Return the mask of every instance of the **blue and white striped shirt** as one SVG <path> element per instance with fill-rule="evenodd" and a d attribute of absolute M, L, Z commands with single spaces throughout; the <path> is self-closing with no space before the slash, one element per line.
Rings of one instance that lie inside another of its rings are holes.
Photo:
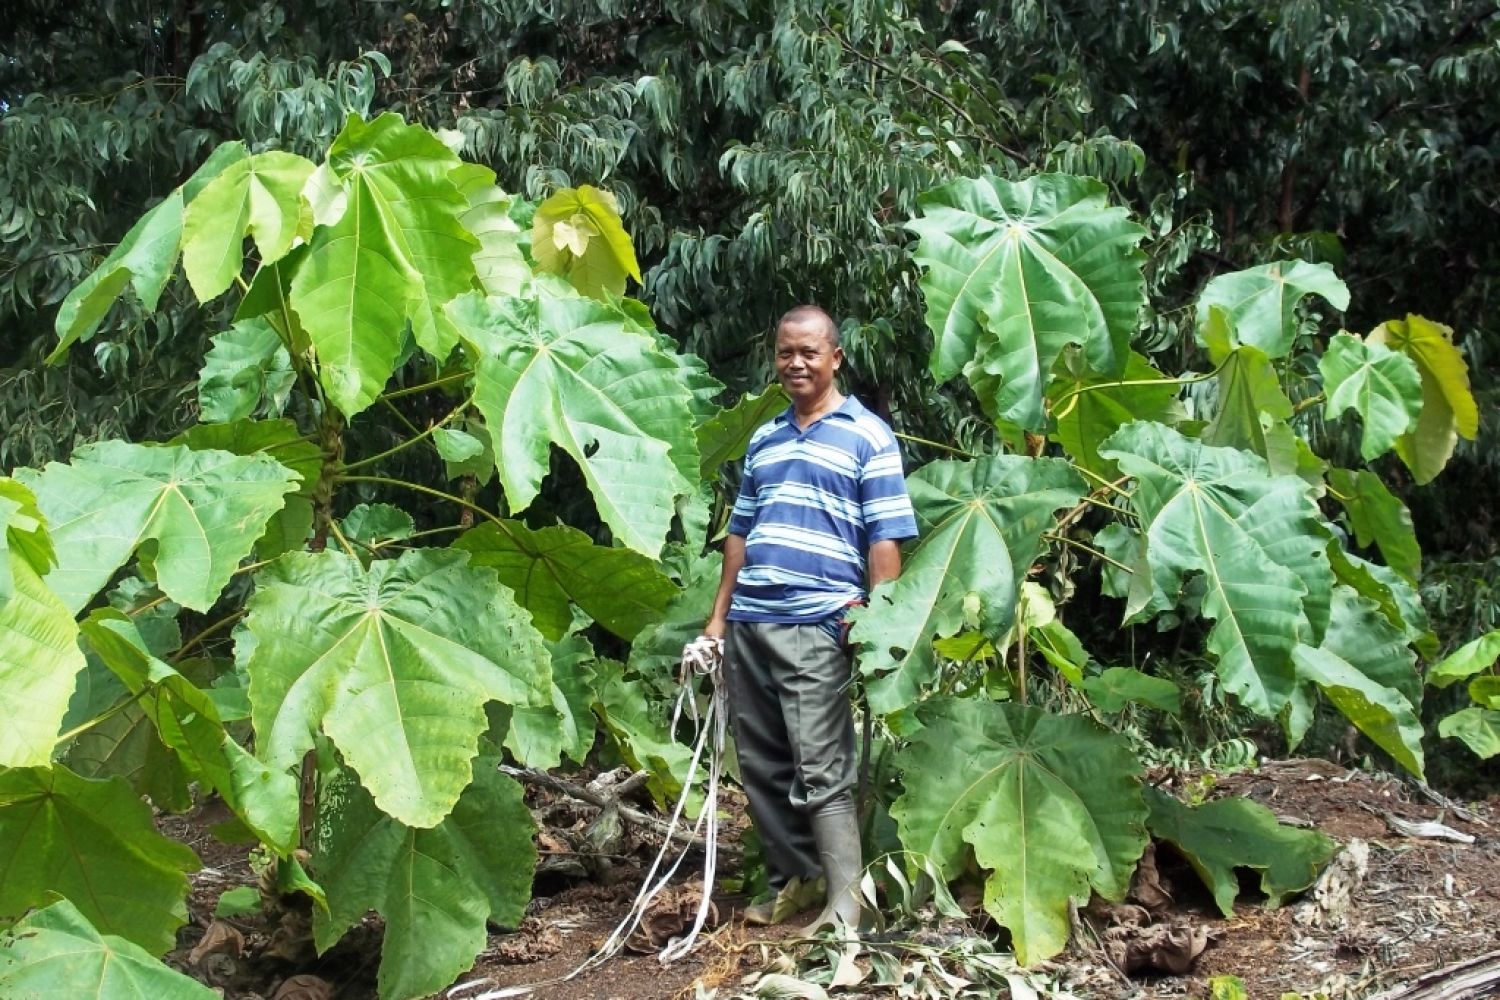
<path fill-rule="evenodd" d="M 745 563 L 737 577 L 728 618 L 737 621 L 797 623 L 823 621 L 864 596 L 868 547 L 876 541 L 916 537 L 917 528 L 905 485 L 899 449 L 888 426 L 851 396 L 841 406 L 800 431 L 790 407 L 751 436 L 740 490 L 727 531 L 745 538 Z"/>

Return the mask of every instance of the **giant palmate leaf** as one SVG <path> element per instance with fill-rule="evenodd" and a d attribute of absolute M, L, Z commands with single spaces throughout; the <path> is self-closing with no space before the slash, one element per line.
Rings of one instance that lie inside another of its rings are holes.
<path fill-rule="evenodd" d="M 1328 473 L 1328 486 L 1345 509 L 1359 546 L 1377 545 L 1388 566 L 1415 585 L 1421 573 L 1421 552 L 1409 510 L 1372 471 L 1333 469 Z"/>
<path fill-rule="evenodd" d="M 1038 552 L 1042 533 L 1053 524 L 1054 511 L 1077 503 L 1089 488 L 1066 461 L 1001 455 L 970 462 L 939 461 L 928 464 L 909 477 L 908 487 L 919 522 L 920 542 L 907 556 L 902 575 L 873 591 L 868 608 L 857 612 L 850 640 L 863 648 L 860 665 L 867 678 L 867 695 L 874 710 L 885 715 L 910 705 L 937 665 L 932 640 L 955 635 L 965 624 L 965 605 L 978 604 L 978 628 L 993 642 L 998 644 L 1013 621 L 1018 590 Z"/>
<path fill-rule="evenodd" d="M 520 521 L 508 520 L 486 523 L 462 535 L 453 547 L 469 553 L 472 565 L 495 568 L 502 583 L 514 590 L 518 603 L 532 613 L 536 626 L 548 640 L 560 640 L 572 625 L 572 603 L 605 628 L 629 641 L 643 628 L 660 619 L 677 589 L 649 558 L 633 550 L 596 545 L 586 534 L 572 527 L 560 525 L 533 530 Z"/>
<path fill-rule="evenodd" d="M 270 416 L 277 418 L 285 408 L 295 377 L 290 357 L 279 334 L 266 318 L 258 317 L 235 323 L 230 329 L 215 336 L 199 373 L 198 396 L 201 420 L 210 423 L 226 422 L 247 418 L 263 407 Z"/>
<path fill-rule="evenodd" d="M 386 114 L 367 124 L 353 115 L 329 150 L 328 165 L 347 191 L 347 207 L 335 224 L 318 228 L 290 283 L 290 301 L 317 353 L 319 378 L 332 402 L 348 417 L 371 405 L 393 372 L 408 320 L 420 346 L 438 358 L 446 356 L 457 340 L 440 307 L 476 282 L 473 256 L 481 245 L 458 221 L 470 206 L 450 175 L 462 162 L 429 130 L 404 124 L 396 114 Z"/>
<path fill-rule="evenodd" d="M 0 478 L 0 703 L 6 706 L 6 723 L 0 727 L 0 767 L 44 766 L 51 760 L 58 731 L 65 716 L 76 679 L 86 664 L 77 644 L 78 631 L 72 613 L 42 580 L 53 561 L 53 550 L 44 519 L 30 490 L 15 480 Z"/>
<path fill-rule="evenodd" d="M 298 489 L 295 474 L 265 454 L 244 457 L 217 450 L 196 451 L 184 446 L 151 447 L 110 440 L 77 449 L 69 464 L 52 463 L 40 472 L 25 470 L 24 476 L 50 526 L 59 564 L 46 576 L 46 583 L 72 612 L 80 611 L 141 544 L 151 539 L 157 543 L 155 562 L 158 586 L 172 599 L 193 610 L 208 611 L 289 493 Z"/>
<path fill-rule="evenodd" d="M 1111 900 L 1124 897 L 1135 864 L 1147 844 L 1145 808 L 1138 779 L 1139 763 L 1123 739 L 1083 716 L 1055 716 L 1027 707 L 984 700 L 942 699 L 924 703 L 915 711 L 922 727 L 896 758 L 905 790 L 891 807 L 904 848 L 929 858 L 948 879 L 963 872 L 969 847 L 980 866 L 992 870 L 985 887 L 985 908 L 1011 932 L 1017 957 L 1024 965 L 1043 960 L 1061 951 L 1069 939 L 1069 903 L 1083 905 L 1093 891 Z"/>
<path fill-rule="evenodd" d="M 479 758 L 473 779 L 442 823 L 429 829 L 414 829 L 383 813 L 348 771 L 323 777 L 313 872 L 326 893 L 328 910 L 314 912 L 314 939 L 320 952 L 328 949 L 371 909 L 386 919 L 377 984 L 382 1000 L 403 1000 L 436 994 L 470 966 L 487 941 L 487 921 L 511 928 L 519 925 L 529 898 L 537 855 L 532 839 L 534 824 L 517 782 L 497 772 L 495 758 Z"/>
<path fill-rule="evenodd" d="M 924 272 L 921 281 L 928 324 L 935 338 L 929 367 L 940 383 L 965 372 L 991 416 L 1034 430 L 1042 430 L 1044 381 L 1066 344 L 1079 344 L 1089 369 L 1113 374 L 1122 370 L 1145 296 L 1142 253 L 1136 247 L 1147 231 L 1129 219 L 1126 209 L 1108 206 L 1105 185 L 1084 177 L 1044 173 L 1014 184 L 994 177 L 956 180 L 919 197 L 920 217 L 907 224 L 920 237 L 913 255 Z"/>
<path fill-rule="evenodd" d="M 236 654 L 248 673 L 258 755 L 274 768 L 290 768 L 312 747 L 319 728 L 333 741 L 383 811 L 412 827 L 432 827 L 447 815 L 472 776 L 471 764 L 487 725 L 484 707 L 490 701 L 547 711 L 553 703 L 546 649 L 528 617 L 491 570 L 470 567 L 464 553 L 430 549 L 405 552 L 399 560 L 373 562 L 367 571 L 356 560 L 336 552 L 288 554 L 260 573 Z M 556 762 L 563 727 L 554 719 L 555 736 L 549 763 Z"/>
<path fill-rule="evenodd" d="M 187 873 L 199 867 L 198 859 L 187 847 L 158 834 L 148 806 L 120 779 L 90 781 L 59 767 L 0 770 L 0 868 L 0 921 L 45 903 L 53 892 L 68 899 L 101 931 L 122 936 L 159 956 L 175 944 L 175 931 L 186 919 Z"/>
<path fill-rule="evenodd" d="M 131 618 L 111 608 L 93 612 L 81 626 L 92 651 L 124 682 L 164 747 L 169 749 L 185 776 L 218 793 L 262 841 L 287 856 L 296 845 L 298 802 L 296 782 L 285 770 L 269 767 L 240 746 L 226 731 L 213 699 L 170 665 L 151 655 Z"/>
<path fill-rule="evenodd" d="M 1472 441 L 1478 430 L 1478 408 L 1470 388 L 1467 366 L 1461 353 L 1453 344 L 1451 328 L 1416 315 L 1410 315 L 1404 320 L 1391 320 L 1373 330 L 1367 340 L 1401 352 L 1414 361 L 1421 376 L 1422 408 L 1414 426 L 1395 441 L 1397 454 L 1410 470 L 1418 484 L 1428 483 L 1443 469 L 1454 450 L 1458 436 Z"/>
<path fill-rule="evenodd" d="M 30 913 L 0 935 L 0 996 L 80 1000 L 215 1000 L 220 994 L 169 967 L 129 940 L 112 934 L 101 934 L 72 903 L 65 899 Z"/>
<path fill-rule="evenodd" d="M 1375 601 L 1361 596 L 1349 586 L 1339 585 L 1334 588 L 1331 619 L 1321 645 L 1299 644 L 1292 650 L 1298 679 L 1315 685 L 1364 734 L 1420 779 L 1423 774 L 1422 726 L 1419 717 L 1423 682 L 1415 669 L 1415 656 L 1402 629 L 1388 621 Z M 1308 720 L 1293 717 L 1290 736 L 1299 740 Z"/>
<path fill-rule="evenodd" d="M 1324 391 L 1327 397 L 1326 414 L 1331 419 L 1349 409 L 1355 410 L 1362 419 L 1361 456 L 1368 462 L 1385 453 L 1417 420 L 1422 410 L 1421 376 L 1413 359 L 1374 340 L 1366 342 L 1345 332 L 1334 336 L 1318 365 L 1324 380 Z"/>
<path fill-rule="evenodd" d="M 1251 345 L 1273 359 L 1284 357 L 1290 352 L 1297 333 L 1297 306 L 1309 293 L 1321 296 L 1338 310 L 1348 309 L 1349 290 L 1328 265 L 1291 260 L 1270 263 L 1215 277 L 1204 288 L 1198 300 L 1198 339 L 1204 345 L 1215 307 L 1223 309 L 1233 333 L 1233 345 Z"/>
<path fill-rule="evenodd" d="M 608 192 L 585 185 L 578 188 L 563 188 L 540 204 L 533 218 L 532 253 L 542 271 L 563 276 L 583 294 L 597 299 L 623 295 L 626 276 L 632 277 L 639 283 L 642 279 L 629 235 L 624 229 L 614 197 Z"/>
<path fill-rule="evenodd" d="M 182 239 L 185 208 L 218 174 L 246 155 L 240 143 L 227 143 L 218 147 L 181 187 L 174 190 L 137 221 L 106 259 L 68 294 L 60 306 L 54 324 L 60 342 L 46 360 L 50 363 L 58 362 L 75 341 L 89 339 L 111 306 L 129 286 L 147 311 L 154 311 L 163 289 L 176 264 Z"/>
<path fill-rule="evenodd" d="M 221 145 L 215 153 L 230 158 L 227 166 L 202 188 L 185 211 L 182 226 L 183 268 L 198 300 L 207 302 L 227 289 L 243 268 L 243 241 L 247 235 L 254 238 L 262 263 L 273 263 L 288 253 L 295 239 L 310 236 L 313 224 L 312 208 L 302 198 L 303 189 L 314 170 L 314 164 L 300 155 L 274 150 L 250 155 L 238 141 Z"/>
<path fill-rule="evenodd" d="M 1259 872 L 1261 888 L 1269 905 L 1278 906 L 1293 894 L 1310 886 L 1338 846 L 1317 830 L 1299 830 L 1281 825 L 1270 811 L 1258 803 L 1244 799 L 1222 799 L 1191 808 L 1151 786 L 1144 791 L 1150 810 L 1150 833 L 1171 843 L 1187 860 L 1209 888 L 1223 916 L 1233 917 L 1233 905 L 1241 887 L 1235 869 L 1244 868 Z"/>
<path fill-rule="evenodd" d="M 1177 400 L 1178 384 L 1153 367 L 1144 357 L 1131 352 L 1119 377 L 1092 372 L 1076 352 L 1066 352 L 1057 367 L 1056 376 L 1046 391 L 1056 423 L 1056 439 L 1079 466 L 1109 480 L 1119 477 L 1115 464 L 1099 457 L 1098 448 L 1118 427 L 1136 420 L 1156 420 L 1171 425 L 1182 409 Z"/>
<path fill-rule="evenodd" d="M 1271 476 L 1263 459 L 1243 451 L 1206 446 L 1155 423 L 1133 423 L 1118 431 L 1100 451 L 1136 480 L 1131 502 L 1145 533 L 1145 561 L 1150 577 L 1150 602 L 1133 600 L 1128 615 L 1176 601 L 1191 575 L 1203 577 L 1202 615 L 1216 622 L 1207 640 L 1226 688 L 1259 714 L 1274 716 L 1288 700 L 1296 680 L 1290 653 L 1303 632 L 1314 644 L 1321 639 L 1328 618 L 1333 576 L 1326 557 L 1326 531 L 1304 481 L 1294 476 Z"/>
<path fill-rule="evenodd" d="M 548 470 L 550 446 L 557 445 L 579 465 L 600 515 L 618 543 L 654 558 L 660 551 L 674 514 L 675 498 L 689 492 L 699 472 L 690 405 L 692 398 L 674 356 L 661 350 L 654 337 L 627 324 L 612 307 L 581 297 L 486 298 L 476 293 L 458 298 L 447 310 L 478 357 L 474 398 L 492 437 L 499 477 L 512 511 L 522 511 L 533 501 Z"/>

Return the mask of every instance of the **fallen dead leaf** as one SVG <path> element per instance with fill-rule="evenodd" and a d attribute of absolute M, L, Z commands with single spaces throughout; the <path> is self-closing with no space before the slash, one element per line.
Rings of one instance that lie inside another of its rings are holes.
<path fill-rule="evenodd" d="M 188 964 L 197 966 L 208 956 L 217 953 L 225 953 L 237 958 L 243 955 L 245 947 L 245 936 L 236 928 L 222 920 L 214 920 L 207 929 L 203 937 L 188 955 Z"/>
<path fill-rule="evenodd" d="M 273 995 L 271 1000 L 330 1000 L 333 995 L 333 985 L 316 976 L 304 974 L 293 976 L 282 982 Z"/>

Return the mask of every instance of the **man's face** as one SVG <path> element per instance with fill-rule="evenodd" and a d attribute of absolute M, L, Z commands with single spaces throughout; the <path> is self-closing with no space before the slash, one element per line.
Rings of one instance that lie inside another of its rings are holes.
<path fill-rule="evenodd" d="M 823 324 L 815 320 L 783 324 L 777 333 L 775 366 L 779 381 L 794 402 L 817 402 L 831 389 L 834 376 L 843 359 L 842 349 L 832 345 Z"/>

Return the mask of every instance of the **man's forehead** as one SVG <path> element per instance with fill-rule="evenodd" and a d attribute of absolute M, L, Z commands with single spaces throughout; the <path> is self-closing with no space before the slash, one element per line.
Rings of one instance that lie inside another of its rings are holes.
<path fill-rule="evenodd" d="M 823 346 L 831 344 L 833 339 L 826 324 L 813 318 L 802 320 L 795 320 L 781 324 L 777 332 L 776 340 L 777 346 L 802 346 L 811 341 Z"/>

